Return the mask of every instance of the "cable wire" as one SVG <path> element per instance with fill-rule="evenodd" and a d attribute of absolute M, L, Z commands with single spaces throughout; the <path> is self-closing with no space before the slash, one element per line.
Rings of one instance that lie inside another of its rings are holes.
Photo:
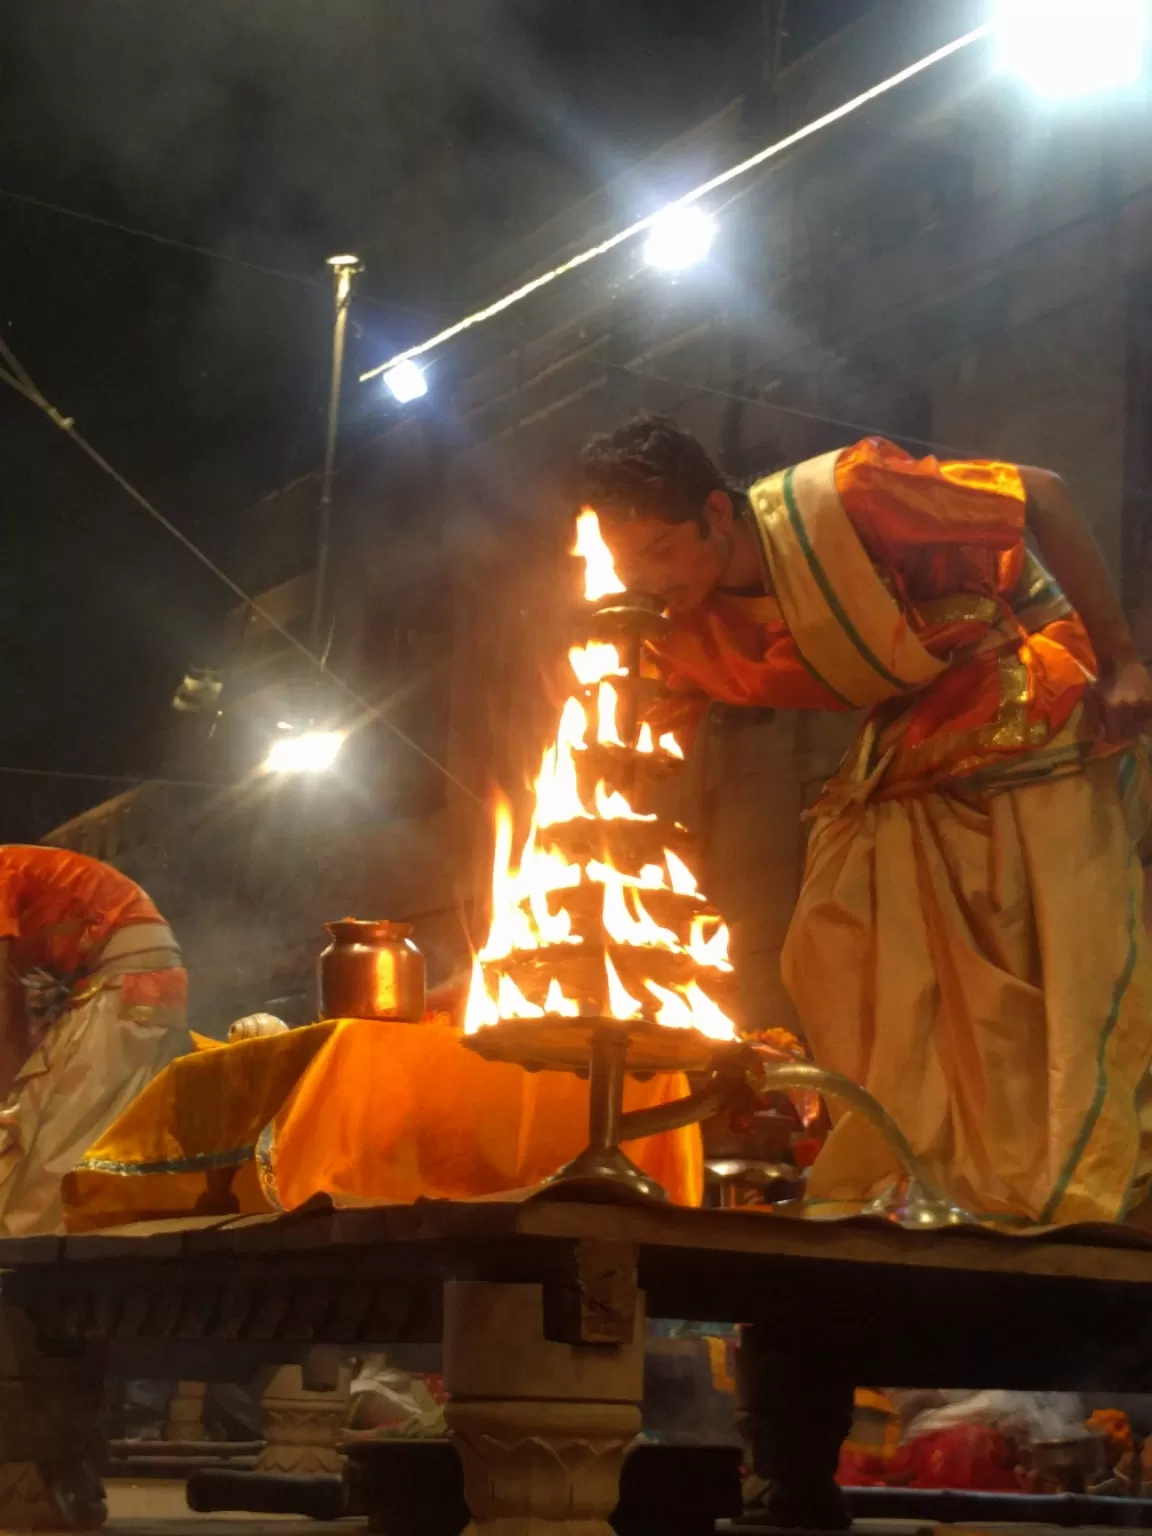
<path fill-rule="evenodd" d="M 89 443 L 76 429 L 74 419 L 63 415 L 48 401 L 0 335 L 0 354 L 11 369 L 10 373 L 0 369 L 0 379 L 38 407 L 107 475 L 143 510 L 156 521 L 199 562 L 222 582 L 246 607 L 283 638 L 323 676 L 333 684 L 369 716 L 377 720 L 398 739 L 482 808 L 484 801 L 448 768 L 392 722 L 379 707 L 368 702 L 348 683 L 324 667 L 323 662 L 191 540 L 184 532 L 157 508 Z"/>
<path fill-rule="evenodd" d="M 165 787 L 195 789 L 226 790 L 231 786 L 226 781 L 185 780 L 143 775 L 107 774 L 76 771 L 43 769 L 5 765 L 0 765 L 0 775 L 16 776 L 137 786 L 153 784 Z"/>
<path fill-rule="evenodd" d="M 319 289 L 328 286 L 323 278 L 288 271 L 173 237 L 127 225 L 106 217 L 74 209 L 0 186 L 0 198 L 91 224 L 139 239 L 195 254 L 210 260 L 228 263 L 257 273 L 301 285 Z M 355 297 L 359 301 L 424 320 L 435 318 L 430 312 L 357 291 Z"/>
<path fill-rule="evenodd" d="M 985 23 L 916 61 L 825 114 L 706 181 L 664 207 L 532 279 L 492 303 L 360 375 L 360 382 L 366 382 L 406 361 L 419 357 L 454 337 L 498 315 L 540 289 L 646 231 L 671 210 L 691 206 L 715 190 L 763 164 L 975 42 L 991 35 L 992 23 Z"/>

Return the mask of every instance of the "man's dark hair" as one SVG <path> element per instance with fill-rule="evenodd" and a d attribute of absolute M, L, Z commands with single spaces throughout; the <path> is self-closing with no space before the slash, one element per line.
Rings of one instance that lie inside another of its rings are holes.
<path fill-rule="evenodd" d="M 626 520 L 633 517 L 651 517 L 672 523 L 694 520 L 703 534 L 708 528 L 703 508 L 709 495 L 717 490 L 737 495 L 696 437 L 681 429 L 669 417 L 648 414 L 637 416 L 612 433 L 595 436 L 585 446 L 582 458 L 585 501 L 610 520 Z"/>

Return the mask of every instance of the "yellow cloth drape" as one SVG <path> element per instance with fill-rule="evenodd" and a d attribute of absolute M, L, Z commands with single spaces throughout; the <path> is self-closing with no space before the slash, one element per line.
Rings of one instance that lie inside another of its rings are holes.
<path fill-rule="evenodd" d="M 588 1084 L 565 1073 L 528 1073 L 515 1066 L 487 1062 L 463 1046 L 457 1032 L 447 1025 L 345 1020 L 199 1051 L 174 1063 L 141 1094 L 65 1181 L 65 1220 L 71 1231 L 192 1213 L 213 1168 L 239 1168 L 233 1187 L 245 1212 L 297 1207 L 319 1193 L 352 1200 L 411 1201 L 419 1197 L 466 1199 L 535 1185 L 577 1153 L 586 1143 Z M 680 1203 L 698 1204 L 702 1193 L 702 1150 L 694 1127 L 630 1144 L 627 1152 Z M 644 1083 L 627 1081 L 625 1108 L 646 1108 L 680 1096 L 688 1087 L 679 1075 L 662 1075 Z"/>
<path fill-rule="evenodd" d="M 1020 1216 L 1044 1223 L 1117 1219 L 1143 1194 L 1151 1168 L 1146 1134 L 1148 1070 L 1152 1052 L 1152 952 L 1142 924 L 1142 875 L 1125 797 L 1141 774 L 1134 752 L 1092 763 L 1082 774 L 964 799 L 945 790 L 846 808 L 817 822 L 812 836 L 806 877 L 784 953 L 785 974 L 817 1061 L 850 1076 L 880 1099 L 954 1200 L 977 1213 Z M 873 1130 L 855 1114 L 840 1118 L 811 1173 L 809 1192 L 815 1199 L 864 1200 L 893 1181 L 897 1166 Z"/>

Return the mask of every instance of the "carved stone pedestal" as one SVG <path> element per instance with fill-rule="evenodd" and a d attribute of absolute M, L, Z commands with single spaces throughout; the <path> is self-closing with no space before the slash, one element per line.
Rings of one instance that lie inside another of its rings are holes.
<path fill-rule="evenodd" d="M 102 1464 L 104 1448 L 99 1424 L 104 1376 L 99 1362 L 88 1358 L 50 1357 L 40 1353 L 33 1330 L 21 1312 L 0 1307 L 0 1532 L 94 1530 L 106 1520 L 104 1489 L 96 1469 Z"/>
<path fill-rule="evenodd" d="M 749 1524 L 795 1530 L 834 1531 L 846 1529 L 851 1522 L 842 1493 L 835 1481 L 841 1445 L 851 1429 L 854 1386 L 829 1374 L 823 1363 L 805 1357 L 803 1349 L 792 1348 L 784 1329 L 759 1325 L 742 1328 L 737 1361 L 738 1425 L 751 1455 L 754 1470 L 765 1488 L 742 1518 Z"/>
<path fill-rule="evenodd" d="M 343 1458 L 337 1447 L 349 1415 L 351 1370 L 341 1367 L 337 1389 L 329 1391 L 308 1390 L 303 1384 L 302 1369 L 298 1364 L 278 1368 L 267 1382 L 261 1395 L 266 1444 L 258 1463 L 258 1471 L 307 1476 L 342 1472 Z"/>
<path fill-rule="evenodd" d="M 563 1343 L 544 1338 L 542 1287 L 453 1281 L 445 1289 L 445 1383 L 451 1395 L 445 1415 L 463 1467 L 466 1497 L 472 1517 L 466 1536 L 611 1536 L 609 1518 L 619 1501 L 620 1470 L 641 1426 L 644 1323 L 642 1306 L 635 1307 L 628 1343 Z"/>
<path fill-rule="evenodd" d="M 188 1443 L 203 1441 L 206 1437 L 203 1419 L 206 1383 L 182 1381 L 178 1383 L 168 1411 L 167 1438 L 173 1442 Z"/>

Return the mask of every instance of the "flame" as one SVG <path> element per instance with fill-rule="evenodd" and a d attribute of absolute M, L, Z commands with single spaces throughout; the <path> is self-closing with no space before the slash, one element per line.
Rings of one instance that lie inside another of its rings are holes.
<path fill-rule="evenodd" d="M 589 816 L 580 798 L 575 753 L 584 750 L 587 727 L 587 716 L 579 701 L 573 698 L 567 701 L 561 716 L 556 742 L 544 752 L 540 774 L 535 783 L 537 825 L 543 827 Z"/>
<path fill-rule="evenodd" d="M 672 890 L 679 895 L 698 897 L 699 893 L 694 876 L 685 863 L 671 850 L 665 849 L 664 854 Z"/>
<path fill-rule="evenodd" d="M 549 986 L 545 1001 L 545 1014 L 569 1017 L 579 1017 L 580 1009 L 578 1002 L 565 998 L 558 980 L 553 978 Z"/>
<path fill-rule="evenodd" d="M 505 973 L 499 977 L 497 1000 L 500 1016 L 506 1018 L 542 1018 L 545 1010 L 529 1002 L 523 995 L 510 976 Z"/>
<path fill-rule="evenodd" d="M 691 1006 L 693 1027 L 710 1038 L 721 1040 L 732 1039 L 733 1029 L 731 1022 L 716 1003 L 701 989 L 697 982 L 691 981 L 685 990 L 685 996 Z"/>
<path fill-rule="evenodd" d="M 569 660 L 581 693 L 566 700 L 554 740 L 542 754 L 528 831 L 517 866 L 513 862 L 513 817 L 505 800 L 496 805 L 491 924 L 486 944 L 475 957 L 464 1023 L 467 1034 L 503 1020 L 576 1019 L 586 1012 L 624 1020 L 647 1020 L 669 1028 L 690 1028 L 719 1039 L 734 1038 L 735 1027 L 697 982 L 681 983 L 693 964 L 700 972 L 730 971 L 727 928 L 704 912 L 694 874 L 675 852 L 664 848 L 662 862 L 644 863 L 639 870 L 618 870 L 610 858 L 571 857 L 539 836 L 545 829 L 570 822 L 653 823 L 657 816 L 635 812 L 624 792 L 597 781 L 586 806 L 580 786 L 590 787 L 593 775 L 579 767 L 593 741 L 628 751 L 617 722 L 621 695 L 617 679 L 631 676 L 616 645 L 592 640 L 569 650 Z M 591 972 L 569 980 L 578 995 L 567 997 L 558 974 L 548 974 L 543 1008 L 528 999 L 515 981 L 516 968 L 503 965 L 514 955 L 537 952 L 536 965 L 548 965 L 552 949 L 583 946 Z M 577 522 L 576 553 L 586 560 L 586 596 L 593 601 L 622 591 L 594 512 L 585 508 Z M 643 982 L 644 1002 L 630 995 L 605 948 L 608 943 L 625 947 L 655 975 Z M 680 941 L 683 918 L 666 928 L 643 903 L 642 892 L 662 892 L 661 913 L 673 896 L 689 899 L 689 942 Z M 656 737 L 650 724 L 643 723 L 632 751 L 683 758 L 683 752 L 671 732 Z M 586 885 L 602 886 L 602 901 L 589 902 Z M 675 988 L 660 984 L 671 957 Z M 639 835 L 617 833 L 626 848 Z M 584 887 L 584 900 L 566 897 Z"/>
<path fill-rule="evenodd" d="M 527 916 L 520 907 L 520 887 L 518 877 L 510 866 L 513 826 L 510 806 L 502 799 L 496 806 L 496 829 L 492 887 L 492 920 L 488 940 L 478 957 L 482 962 L 505 958 L 516 949 L 535 949 L 537 941 Z"/>
<path fill-rule="evenodd" d="M 606 785 L 601 781 L 596 786 L 594 793 L 594 800 L 597 815 L 603 820 L 618 820 L 623 819 L 644 822 L 656 821 L 655 814 L 645 815 L 634 812 L 626 798 L 618 791 L 609 791 Z"/>
<path fill-rule="evenodd" d="M 597 704 L 598 723 L 597 728 L 597 741 L 602 744 L 624 747 L 624 743 L 619 736 L 616 718 L 618 695 L 616 689 L 608 682 L 604 681 L 599 684 Z"/>
<path fill-rule="evenodd" d="M 693 980 L 682 992 L 674 991 L 648 979 L 644 985 L 663 1004 L 656 1016 L 657 1025 L 670 1028 L 693 1028 L 710 1038 L 721 1040 L 731 1039 L 733 1034 L 731 1022 L 715 1002 Z"/>
<path fill-rule="evenodd" d="M 618 871 L 609 863 L 594 860 L 590 860 L 585 867 L 585 872 L 590 881 L 607 884 L 615 880 L 626 886 L 648 889 L 666 889 L 663 870 L 658 865 L 647 865 L 642 868 L 639 876 L 634 876 Z"/>
<path fill-rule="evenodd" d="M 647 980 L 644 986 L 663 1004 L 656 1015 L 656 1022 L 663 1027 L 674 1028 L 691 1028 L 693 1024 L 692 1009 L 683 996 L 651 980 Z"/>
<path fill-rule="evenodd" d="M 596 602 L 603 598 L 627 590 L 616 576 L 612 556 L 601 536 L 597 513 L 591 508 L 585 507 L 578 516 L 576 522 L 576 539 L 571 553 L 586 561 L 584 597 L 587 601 Z"/>
<path fill-rule="evenodd" d="M 642 1017 L 643 1006 L 640 1001 L 630 996 L 623 984 L 610 958 L 605 954 L 605 969 L 607 978 L 608 1004 L 611 1017 L 622 1020 Z"/>
<path fill-rule="evenodd" d="M 500 1016 L 500 1011 L 496 1003 L 488 993 L 483 969 L 478 955 L 473 962 L 471 981 L 464 1017 L 464 1033 L 469 1034 L 477 1032 L 480 1028 L 498 1023 Z"/>
<path fill-rule="evenodd" d="M 579 682 L 586 687 L 593 686 L 607 677 L 625 677 L 628 673 L 621 665 L 618 649 L 612 644 L 593 640 L 582 646 L 572 646 L 568 653 L 570 664 Z"/>
<path fill-rule="evenodd" d="M 663 1005 L 655 1017 L 659 1025 L 670 1028 L 693 1028 L 710 1038 L 721 1040 L 731 1039 L 733 1034 L 731 1022 L 715 1002 L 693 981 L 681 992 L 674 991 L 649 980 L 644 984 Z"/>
<path fill-rule="evenodd" d="M 729 931 L 727 925 L 720 922 L 709 940 L 705 938 L 704 929 L 709 919 L 699 914 L 693 918 L 690 927 L 690 937 L 686 948 L 697 964 L 728 971 L 733 970 L 728 957 Z"/>
<path fill-rule="evenodd" d="M 654 754 L 658 746 L 661 752 L 680 761 L 684 761 L 684 753 L 673 734 L 669 731 L 663 734 L 655 741 L 650 724 L 646 721 L 641 724 L 637 739 L 635 750 L 645 755 Z"/>
<path fill-rule="evenodd" d="M 604 884 L 603 919 L 604 927 L 609 937 L 618 944 L 637 946 L 653 946 L 679 951 L 681 947 L 676 933 L 657 924 L 641 903 L 636 887 L 638 883 L 621 875 L 608 864 L 597 865 L 598 877 Z M 626 886 L 631 886 L 631 910 L 626 894 Z"/>

